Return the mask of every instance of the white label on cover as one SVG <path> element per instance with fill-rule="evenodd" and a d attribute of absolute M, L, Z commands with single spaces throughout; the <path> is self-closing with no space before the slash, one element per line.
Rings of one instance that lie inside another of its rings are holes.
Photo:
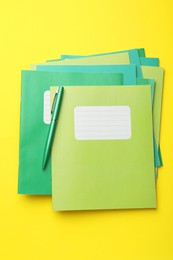
<path fill-rule="evenodd" d="M 43 117 L 44 117 L 43 119 L 45 124 L 50 124 L 51 119 L 51 115 L 50 102 L 50 91 L 48 90 L 44 92 L 44 106 Z"/>
<path fill-rule="evenodd" d="M 78 140 L 120 140 L 127 139 L 131 138 L 131 124 L 130 107 L 126 106 L 78 106 L 80 107 L 75 107 L 74 112 L 74 122 L 75 138 Z"/>

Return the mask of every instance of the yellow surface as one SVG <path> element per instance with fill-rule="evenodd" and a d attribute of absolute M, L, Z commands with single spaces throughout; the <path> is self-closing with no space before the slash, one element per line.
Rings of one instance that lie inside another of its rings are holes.
<path fill-rule="evenodd" d="M 0 60 L 1 64 L 0 77 L 0 98 L 0 119 L 1 123 L 0 132 L 0 194 L 0 259 L 23 259 L 27 260 L 68 259 L 86 259 L 151 260 L 169 260 L 173 259 L 173 164 L 173 125 L 172 121 L 173 113 L 173 31 L 173 5 L 171 0 L 120 1 L 110 0 L 89 0 L 85 1 L 79 0 L 64 1 L 52 0 L 47 1 L 41 0 L 11 0 L 9 1 L 1 1 L 0 10 Z M 19 134 L 20 76 L 21 69 L 28 69 L 30 64 L 58 57 L 61 53 L 78 54 L 85 54 L 107 52 L 145 46 L 147 56 L 159 57 L 161 66 L 165 66 L 165 83 L 162 118 L 161 143 L 164 163 L 164 167 L 160 171 L 157 186 L 158 210 L 122 210 L 99 212 L 87 212 L 57 213 L 52 211 L 51 197 L 34 197 L 17 195 L 18 156 Z"/>

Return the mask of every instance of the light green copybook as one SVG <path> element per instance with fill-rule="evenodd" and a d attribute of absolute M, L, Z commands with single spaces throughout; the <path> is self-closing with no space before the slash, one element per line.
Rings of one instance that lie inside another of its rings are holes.
<path fill-rule="evenodd" d="M 85 65 L 83 64 L 90 65 L 97 65 L 102 64 L 106 65 L 117 64 L 130 64 L 130 58 L 128 52 L 124 52 L 126 53 L 121 53 L 108 55 L 100 56 L 89 57 L 84 59 L 75 59 L 62 60 L 56 61 L 37 64 L 31 65 L 31 69 L 36 70 L 38 65 L 47 65 L 45 66 L 54 65 Z"/>
<path fill-rule="evenodd" d="M 110 209 L 145 208 L 156 208 L 156 202 L 155 178 L 154 165 L 153 142 L 151 86 L 112 86 L 92 87 L 64 87 L 64 94 L 52 149 L 52 187 L 53 209 L 61 211 L 66 210 L 87 210 Z M 56 89 L 51 87 L 51 98 L 53 99 Z"/>
<path fill-rule="evenodd" d="M 155 93 L 154 98 L 153 117 L 153 123 L 155 136 L 158 147 L 159 147 L 160 131 L 161 119 L 162 101 L 163 87 L 164 73 L 164 69 L 160 67 L 145 66 L 141 66 L 142 72 L 144 78 L 153 79 L 155 80 Z"/>

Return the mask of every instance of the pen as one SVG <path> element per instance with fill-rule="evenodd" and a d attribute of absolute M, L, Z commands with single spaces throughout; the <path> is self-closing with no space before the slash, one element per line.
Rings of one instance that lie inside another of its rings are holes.
<path fill-rule="evenodd" d="M 57 121 L 60 111 L 60 109 L 62 98 L 64 88 L 63 87 L 59 87 L 59 88 L 55 95 L 54 100 L 52 107 L 52 113 L 51 122 L 49 128 L 49 129 L 45 146 L 43 158 L 42 168 L 45 169 L 46 166 L 50 155 L 52 145 L 55 132 Z"/>

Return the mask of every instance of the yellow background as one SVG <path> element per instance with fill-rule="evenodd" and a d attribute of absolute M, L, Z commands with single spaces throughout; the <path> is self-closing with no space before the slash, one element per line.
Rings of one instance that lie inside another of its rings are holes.
<path fill-rule="evenodd" d="M 172 171 L 173 165 L 173 80 L 173 7 L 172 0 L 147 0 L 143 1 L 129 0 L 89 0 L 85 1 L 79 0 L 60 1 L 56 0 L 13 0 L 7 1 L 3 0 L 0 5 L 0 123 L 0 242 L 0 259 L 30 259 L 64 259 L 100 259 L 119 259 L 148 260 L 161 259 L 166 260 L 173 259 L 173 175 Z M 52 211 L 51 197 L 33 197 L 17 195 L 19 139 L 20 84 L 21 69 L 28 69 L 30 64 L 58 57 L 61 53 L 74 54 L 85 54 L 105 52 L 134 48 L 145 47 L 147 57 L 159 57 L 161 66 L 165 67 L 165 79 L 161 135 L 161 143 L 164 165 L 159 171 L 159 178 L 157 182 L 157 196 L 158 206 L 156 210 L 117 210 L 113 211 L 57 213 Z"/>

